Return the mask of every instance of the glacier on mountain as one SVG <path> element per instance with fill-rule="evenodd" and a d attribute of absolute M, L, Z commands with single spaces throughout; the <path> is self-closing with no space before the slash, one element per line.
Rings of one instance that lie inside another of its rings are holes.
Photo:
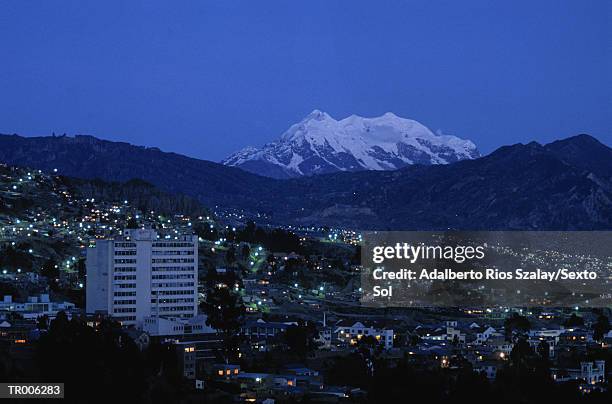
<path fill-rule="evenodd" d="M 336 120 L 326 113 L 315 109 L 301 121 L 291 126 L 279 139 L 260 148 L 248 147 L 237 152 L 221 162 L 226 165 L 238 167 L 257 174 L 278 178 L 283 178 L 330 173 L 340 171 L 379 170 L 392 170 L 413 164 L 446 164 L 465 159 L 471 159 L 481 156 L 473 142 L 449 135 L 435 134 L 419 122 L 399 117 L 389 112 L 379 117 L 367 118 L 353 115 L 341 120 Z"/>

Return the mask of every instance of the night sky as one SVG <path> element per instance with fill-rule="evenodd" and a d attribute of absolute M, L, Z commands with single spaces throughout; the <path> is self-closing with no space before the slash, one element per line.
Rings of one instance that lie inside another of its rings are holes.
<path fill-rule="evenodd" d="M 5 0 L 0 7 L 0 133 L 17 133 L 28 136 L 56 134 L 89 134 L 106 139 L 158 147 L 204 159 L 219 160 L 238 149 L 271 141 L 316 107 L 339 119 L 349 115 L 378 116 L 388 111 L 417 120 L 434 130 L 469 138 L 485 153 L 505 144 L 535 140 L 545 142 L 586 131 L 612 146 L 612 1 L 470 1 L 335 1 L 331 0 L 227 1 L 39 1 Z"/>

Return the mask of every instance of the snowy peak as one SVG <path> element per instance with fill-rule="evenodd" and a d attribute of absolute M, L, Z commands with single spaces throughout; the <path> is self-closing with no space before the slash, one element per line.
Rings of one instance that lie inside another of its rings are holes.
<path fill-rule="evenodd" d="M 248 146 L 234 153 L 222 162 L 223 164 L 233 166 L 237 166 L 248 160 L 260 150 L 254 147 Z"/>
<path fill-rule="evenodd" d="M 239 167 L 257 174 L 280 178 L 329 173 L 339 171 L 380 170 L 393 170 L 412 164 L 446 164 L 465 159 L 470 159 L 480 156 L 475 146 L 471 141 L 448 135 L 433 134 L 428 128 L 416 121 L 399 117 L 391 112 L 386 113 L 380 117 L 368 118 L 353 115 L 341 120 L 336 120 L 326 113 L 319 110 L 314 110 L 298 123 L 293 125 L 276 141 L 265 145 L 261 148 L 248 147 L 228 157 L 222 164 Z"/>
<path fill-rule="evenodd" d="M 307 121 L 312 120 L 320 121 L 328 119 L 333 120 L 330 115 L 325 112 L 315 109 L 303 119 L 303 121 Z"/>

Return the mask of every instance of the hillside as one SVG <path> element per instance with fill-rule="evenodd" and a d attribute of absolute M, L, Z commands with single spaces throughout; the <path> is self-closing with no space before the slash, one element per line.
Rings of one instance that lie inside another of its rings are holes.
<path fill-rule="evenodd" d="M 271 180 L 245 172 L 237 168 L 227 167 L 217 163 L 195 159 L 173 153 L 165 153 L 156 148 L 149 148 L 131 145 L 127 143 L 106 141 L 89 136 L 74 136 L 23 137 L 15 135 L 0 135 L 0 161 L 10 165 L 36 168 L 52 174 L 55 170 L 61 175 L 80 178 L 124 182 L 133 179 L 140 179 L 155 185 L 165 192 L 188 195 L 213 208 L 217 204 L 239 204 L 247 206 L 257 199 L 257 192 L 253 195 L 244 191 L 263 187 Z"/>
<path fill-rule="evenodd" d="M 570 164 L 570 156 L 534 142 L 526 145 L 520 144 L 501 148 L 487 157 L 445 166 L 416 166 L 393 172 L 369 172 L 328 176 L 321 182 L 313 178 L 288 182 L 282 207 L 277 205 L 277 212 L 292 211 L 288 216 L 302 223 L 317 222 L 383 229 L 515 229 L 551 230 L 572 229 L 577 230 L 612 229 L 612 189 L 610 177 L 606 175 L 612 164 L 612 159 L 593 160 L 588 164 Z M 610 149 L 595 141 L 590 146 L 593 150 L 583 152 L 595 156 Z M 568 145 L 582 142 L 582 136 L 565 140 Z"/>

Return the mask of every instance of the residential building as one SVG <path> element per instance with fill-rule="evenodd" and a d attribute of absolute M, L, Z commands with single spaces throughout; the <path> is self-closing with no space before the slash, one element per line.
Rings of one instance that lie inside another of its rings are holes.
<path fill-rule="evenodd" d="M 280 322 L 267 322 L 262 319 L 251 321 L 249 321 L 240 328 L 240 332 L 248 341 L 252 349 L 260 351 L 266 351 L 276 346 L 280 339 L 280 338 L 290 326 L 298 324 L 291 322 L 286 323 Z"/>
<path fill-rule="evenodd" d="M 145 317 L 142 326 L 142 330 L 146 332 L 153 337 L 183 337 L 191 335 L 217 333 L 216 329 L 206 325 L 207 315 L 199 315 L 189 318 L 177 318 L 155 317 Z"/>
<path fill-rule="evenodd" d="M 14 302 L 12 296 L 4 296 L 2 301 L 0 301 L 0 312 L 15 312 L 20 314 L 25 319 L 36 320 L 38 317 L 46 315 L 49 319 L 54 319 L 59 311 L 64 311 L 68 314 L 75 310 L 75 304 L 68 302 L 51 302 L 48 294 L 42 294 L 38 296 L 29 296 L 25 302 Z"/>
<path fill-rule="evenodd" d="M 160 238 L 153 229 L 129 229 L 124 231 L 123 236 L 112 239 L 96 240 L 95 246 L 87 250 L 87 259 L 86 312 L 91 314 L 99 312 L 108 314 L 125 325 L 142 325 L 147 317 L 189 318 L 197 316 L 198 255 L 198 240 L 196 235 L 183 235 L 171 238 Z"/>
<path fill-rule="evenodd" d="M 554 368 L 550 370 L 553 378 L 556 382 L 576 381 L 581 381 L 592 385 L 600 383 L 604 383 L 606 379 L 605 364 L 605 360 L 599 360 L 592 362 L 580 362 L 580 369 L 558 369 Z"/>
<path fill-rule="evenodd" d="M 338 339 L 343 340 L 352 345 L 356 344 L 358 340 L 366 336 L 373 336 L 385 349 L 389 349 L 393 347 L 394 333 L 392 329 L 381 327 L 368 326 L 360 322 L 348 323 L 341 321 L 336 326 L 335 334 L 336 332 L 338 335 Z"/>

